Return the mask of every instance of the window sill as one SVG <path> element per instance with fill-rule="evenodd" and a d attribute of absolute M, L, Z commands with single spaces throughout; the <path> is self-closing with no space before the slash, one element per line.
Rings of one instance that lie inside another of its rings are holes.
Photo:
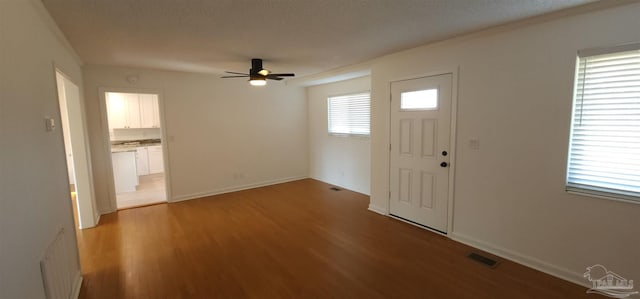
<path fill-rule="evenodd" d="M 370 139 L 370 135 L 357 134 L 339 133 L 328 133 L 329 136 L 334 137 L 338 137 L 347 138 L 347 137 L 351 138 L 366 139 Z"/>
<path fill-rule="evenodd" d="M 609 200 L 627 203 L 636 204 L 640 204 L 640 198 L 632 196 L 628 196 L 620 194 L 584 189 L 572 187 L 567 187 L 566 192 L 571 194 L 590 197 Z"/>

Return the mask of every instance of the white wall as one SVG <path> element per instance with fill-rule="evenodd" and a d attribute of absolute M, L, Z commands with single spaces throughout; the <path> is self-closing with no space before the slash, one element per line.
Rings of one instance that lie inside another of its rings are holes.
<path fill-rule="evenodd" d="M 438 70 L 459 68 L 457 122 L 457 158 L 452 165 L 455 169 L 455 195 L 453 237 L 583 284 L 588 282 L 581 277 L 586 267 L 598 263 L 629 279 L 640 280 L 640 221 L 640 205 L 567 194 L 564 189 L 576 53 L 580 49 L 608 46 L 640 41 L 640 3 L 560 18 L 547 19 L 540 23 L 514 25 L 393 54 L 372 62 L 372 186 L 371 209 L 388 212 L 388 201 L 389 83 L 394 80 L 421 76 Z M 471 138 L 480 139 L 480 150 L 472 150 L 468 144 Z"/>
<path fill-rule="evenodd" d="M 327 97 L 361 92 L 370 90 L 370 76 L 340 82 L 314 86 L 307 88 L 309 126 L 309 177 L 365 194 L 370 194 L 370 139 L 361 137 L 330 136 L 327 132 Z"/>
<path fill-rule="evenodd" d="M 40 272 L 39 263 L 47 247 L 61 227 L 67 231 L 68 248 L 73 248 L 72 256 L 77 257 L 68 179 L 56 86 L 54 64 L 78 83 L 82 83 L 81 68 L 73 53 L 65 45 L 64 39 L 39 1 L 0 0 L 0 143 L 0 265 L 0 298 L 45 298 L 44 290 Z M 52 132 L 46 132 L 44 120 L 46 116 L 55 118 L 58 128 Z M 69 266 L 70 276 L 80 275 L 79 265 L 76 258 Z"/>
<path fill-rule="evenodd" d="M 270 82 L 266 87 L 252 87 L 245 80 L 220 79 L 219 76 L 198 74 L 97 66 L 86 66 L 84 70 L 85 94 L 91 140 L 95 186 L 100 208 L 103 213 L 111 211 L 115 208 L 108 203 L 109 187 L 106 183 L 111 177 L 107 171 L 108 155 L 104 142 L 104 130 L 107 126 L 106 119 L 102 118 L 101 111 L 104 107 L 99 96 L 99 87 L 128 88 L 131 92 L 151 90 L 160 92 L 160 108 L 165 120 L 164 127 L 168 137 L 166 144 L 168 151 L 171 188 L 170 200 L 179 200 L 300 178 L 308 177 L 307 110 L 304 88 L 287 86 L 282 82 Z M 140 77 L 136 85 L 130 85 L 125 78 L 131 74 Z"/>

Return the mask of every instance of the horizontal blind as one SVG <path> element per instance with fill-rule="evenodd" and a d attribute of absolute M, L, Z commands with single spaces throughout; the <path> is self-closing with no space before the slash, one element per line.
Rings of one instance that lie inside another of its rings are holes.
<path fill-rule="evenodd" d="M 622 198 L 640 201 L 640 50 L 629 51 L 584 57 L 580 57 L 577 73 L 567 176 L 567 190 Z"/>
<path fill-rule="evenodd" d="M 349 95 L 330 97 L 328 99 L 328 132 L 334 134 L 361 135 L 370 135 L 370 93 L 360 93 Z"/>

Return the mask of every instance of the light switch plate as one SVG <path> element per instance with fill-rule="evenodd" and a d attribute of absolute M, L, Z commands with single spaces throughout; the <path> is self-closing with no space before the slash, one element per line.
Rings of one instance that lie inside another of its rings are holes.
<path fill-rule="evenodd" d="M 479 139 L 475 138 L 469 140 L 469 148 L 473 150 L 479 150 L 480 146 L 480 142 Z"/>
<path fill-rule="evenodd" d="M 55 123 L 55 119 L 50 117 L 45 117 L 45 122 L 46 130 L 47 132 L 51 132 L 55 130 L 56 125 Z"/>

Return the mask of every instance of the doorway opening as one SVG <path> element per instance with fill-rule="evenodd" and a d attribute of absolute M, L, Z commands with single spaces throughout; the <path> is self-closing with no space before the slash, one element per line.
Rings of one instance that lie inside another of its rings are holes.
<path fill-rule="evenodd" d="M 59 70 L 56 70 L 56 80 L 60 112 L 61 125 L 64 140 L 65 150 L 69 180 L 69 186 L 74 215 L 75 226 L 81 229 L 95 226 L 97 217 L 94 207 L 94 190 L 90 164 L 90 159 L 85 122 L 83 116 L 83 107 L 81 102 L 80 93 L 78 86 Z"/>
<path fill-rule="evenodd" d="M 124 209 L 160 203 L 167 202 L 167 181 L 165 175 L 165 158 L 163 147 L 163 138 L 160 114 L 159 95 L 152 93 L 105 92 L 106 109 L 109 132 L 109 142 L 114 184 L 116 209 Z"/>

